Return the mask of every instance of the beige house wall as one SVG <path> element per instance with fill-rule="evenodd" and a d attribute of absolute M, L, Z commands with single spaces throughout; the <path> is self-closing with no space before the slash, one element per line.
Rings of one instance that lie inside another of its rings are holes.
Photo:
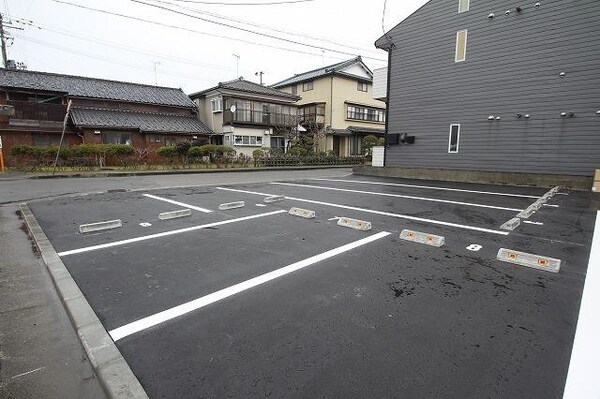
<path fill-rule="evenodd" d="M 351 119 L 347 119 L 347 103 L 382 109 L 385 109 L 386 105 L 383 101 L 375 100 L 372 96 L 373 85 L 368 83 L 366 92 L 358 91 L 358 80 L 335 75 L 321 77 L 313 80 L 313 90 L 303 91 L 303 83 L 296 84 L 297 89 L 296 94 L 302 97 L 296 104 L 300 106 L 313 103 L 325 103 L 325 125 L 330 129 L 345 129 L 349 126 L 358 126 L 366 128 L 385 129 L 385 123 L 376 123 Z M 334 136 L 328 135 L 319 139 L 318 146 L 318 151 L 325 152 L 333 150 Z M 342 135 L 339 139 L 339 155 L 344 156 L 350 156 L 350 138 Z M 280 89 L 292 94 L 292 85 Z"/>

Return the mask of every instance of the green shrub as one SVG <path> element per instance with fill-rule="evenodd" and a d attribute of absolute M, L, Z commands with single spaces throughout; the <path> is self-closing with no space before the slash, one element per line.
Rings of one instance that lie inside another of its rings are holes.
<path fill-rule="evenodd" d="M 376 145 L 380 146 L 384 146 L 385 144 L 385 139 L 386 138 L 382 137 L 378 139 L 378 144 Z"/>
<path fill-rule="evenodd" d="M 188 151 L 188 157 L 198 157 L 211 156 L 211 162 L 213 158 L 220 157 L 235 155 L 236 151 L 231 147 L 226 146 L 222 145 L 212 145 L 210 144 L 197 147 L 191 147 Z"/>
<path fill-rule="evenodd" d="M 265 151 L 262 149 L 257 149 L 253 151 L 252 156 L 254 159 L 258 159 L 264 157 L 265 155 Z"/>
<path fill-rule="evenodd" d="M 178 154 L 178 150 L 176 146 L 163 146 L 155 150 L 156 154 L 163 157 L 171 159 L 175 158 Z M 197 147 L 192 147 L 195 148 L 199 148 Z"/>

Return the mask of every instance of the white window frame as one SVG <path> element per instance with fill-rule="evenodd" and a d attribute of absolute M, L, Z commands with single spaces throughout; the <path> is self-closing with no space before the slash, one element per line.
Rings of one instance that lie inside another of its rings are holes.
<path fill-rule="evenodd" d="M 461 9 L 461 4 L 462 4 L 464 0 L 459 0 L 458 3 L 458 13 L 461 13 L 466 12 L 470 10 L 470 0 L 466 0 L 466 7 L 463 9 Z"/>
<path fill-rule="evenodd" d="M 222 112 L 223 108 L 222 99 L 220 98 L 215 98 L 211 100 L 211 108 L 213 113 Z"/>
<path fill-rule="evenodd" d="M 460 137 L 461 124 L 451 124 L 450 127 L 449 134 L 448 149 L 448 153 L 451 154 L 458 153 L 459 151 Z M 458 126 L 457 136 L 456 145 L 456 150 L 454 151 L 451 150 L 452 134 L 452 129 L 454 126 Z"/>
<path fill-rule="evenodd" d="M 314 89 L 314 81 L 311 80 L 311 81 L 304 82 L 302 88 L 303 92 L 310 91 Z"/>
<path fill-rule="evenodd" d="M 464 30 L 461 30 L 457 31 L 456 37 L 455 56 L 455 62 L 462 62 L 466 61 L 467 48 L 468 38 L 468 32 L 465 28 Z M 464 32 L 464 58 L 459 60 L 458 56 L 459 56 L 458 52 L 459 46 L 459 36 L 461 32 Z"/>

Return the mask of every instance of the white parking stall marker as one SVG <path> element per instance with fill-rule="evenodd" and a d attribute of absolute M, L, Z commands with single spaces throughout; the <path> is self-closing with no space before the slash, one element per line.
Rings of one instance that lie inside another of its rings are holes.
<path fill-rule="evenodd" d="M 340 226 L 350 228 L 357 230 L 366 231 L 371 230 L 372 226 L 371 222 L 354 219 L 345 217 L 342 217 L 338 219 L 337 225 Z"/>
<path fill-rule="evenodd" d="M 543 204 L 543 206 L 557 208 L 559 207 L 559 205 L 551 204 Z"/>
<path fill-rule="evenodd" d="M 202 297 L 130 323 L 110 331 L 109 333 L 115 342 L 123 338 L 174 319 L 224 299 L 307 267 L 375 241 L 390 235 L 391 233 L 384 231 L 325 252 L 261 275 L 215 292 Z"/>
<path fill-rule="evenodd" d="M 271 196 L 273 197 L 268 197 L 263 200 L 263 202 L 268 203 L 280 202 L 285 200 L 285 197 L 283 196 Z"/>
<path fill-rule="evenodd" d="M 324 181 L 339 182 L 355 184 L 380 185 L 385 186 L 401 187 L 447 191 L 479 194 L 525 198 L 534 198 L 532 199 L 541 198 L 538 196 L 526 195 L 506 193 L 460 189 L 445 187 L 430 186 L 394 183 L 367 181 L 337 179 L 314 178 L 309 180 Z"/>
<path fill-rule="evenodd" d="M 203 225 L 185 228 L 149 235 L 113 242 L 60 252 L 57 255 L 61 257 L 97 250 L 138 242 L 189 232 L 234 223 L 269 216 L 284 213 L 286 213 L 285 209 L 276 211 L 233 219 L 226 220 Z"/>
<path fill-rule="evenodd" d="M 342 189 L 340 188 L 309 185 L 288 183 L 283 183 L 273 182 L 270 184 L 277 185 L 316 189 L 354 193 L 389 197 L 410 199 L 424 201 L 444 203 L 455 205 L 469 206 L 476 207 L 517 212 L 523 211 L 521 209 L 496 206 L 481 204 L 448 200 L 439 199 L 396 194 L 372 192 L 359 190 Z"/>
<path fill-rule="evenodd" d="M 256 204 L 255 205 L 255 206 L 260 207 L 266 207 L 267 205 L 259 203 L 258 203 Z"/>
<path fill-rule="evenodd" d="M 597 212 L 596 220 L 584 286 L 574 340 L 563 397 L 563 399 L 577 399 L 600 398 L 600 385 L 598 381 L 598 359 L 600 359 L 600 319 L 599 315 L 600 295 L 600 248 L 600 212 Z"/>
<path fill-rule="evenodd" d="M 314 211 L 293 207 L 289 210 L 288 214 L 294 216 L 300 217 L 308 219 L 314 219 L 316 215 Z"/>
<path fill-rule="evenodd" d="M 207 213 L 212 213 L 212 211 L 207 209 L 195 206 L 177 201 L 149 194 L 142 194 L 146 197 L 173 204 L 181 206 L 185 208 L 192 209 L 200 212 Z"/>
<path fill-rule="evenodd" d="M 245 207 L 245 202 L 243 201 L 235 201 L 237 202 L 232 202 L 220 204 L 218 207 L 219 210 L 225 210 L 236 209 L 240 208 Z"/>
<path fill-rule="evenodd" d="M 191 210 L 189 209 L 184 209 L 182 210 L 172 211 L 160 213 L 159 215 L 159 219 L 161 220 L 165 220 L 178 218 L 191 216 Z"/>
<path fill-rule="evenodd" d="M 122 227 L 122 222 L 119 218 L 115 220 L 112 220 L 100 222 L 85 224 L 79 226 L 79 232 L 83 234 L 84 233 L 88 233 L 109 230 Z"/>
<path fill-rule="evenodd" d="M 439 247 L 443 246 L 445 242 L 445 237 L 421 232 L 405 229 L 401 231 L 399 238 L 403 240 L 410 241 L 418 243 L 432 246 Z"/>
<path fill-rule="evenodd" d="M 554 273 L 558 273 L 561 266 L 561 260 L 557 259 L 523 252 L 502 248 L 498 251 L 497 260 L 541 270 L 548 271 Z"/>
<path fill-rule="evenodd" d="M 483 247 L 482 245 L 478 244 L 471 244 L 465 248 L 470 251 L 476 252 L 480 251 Z"/>
<path fill-rule="evenodd" d="M 507 236 L 509 232 L 497 230 L 459 224 L 424 218 L 407 215 L 374 210 L 325 202 L 300 198 L 287 196 L 286 199 L 294 201 L 304 202 L 343 209 L 375 214 L 380 215 L 416 221 L 440 225 L 457 228 L 476 231 Z M 253 195 L 268 196 L 271 194 L 242 190 L 220 187 L 216 187 L 216 189 L 227 191 L 249 194 Z"/>
<path fill-rule="evenodd" d="M 500 229 L 512 231 L 516 229 L 520 224 L 521 222 L 520 218 L 518 218 L 517 217 L 509 220 L 499 227 L 502 228 Z"/>

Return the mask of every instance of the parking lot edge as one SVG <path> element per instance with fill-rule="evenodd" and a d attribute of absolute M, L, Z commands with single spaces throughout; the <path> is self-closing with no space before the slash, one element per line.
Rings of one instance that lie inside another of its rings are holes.
<path fill-rule="evenodd" d="M 37 246 L 63 304 L 78 335 L 97 376 L 101 382 L 106 393 L 109 398 L 148 398 L 147 394 L 101 323 L 57 253 L 26 203 L 21 203 L 19 207 L 28 227 L 29 231 Z"/>

